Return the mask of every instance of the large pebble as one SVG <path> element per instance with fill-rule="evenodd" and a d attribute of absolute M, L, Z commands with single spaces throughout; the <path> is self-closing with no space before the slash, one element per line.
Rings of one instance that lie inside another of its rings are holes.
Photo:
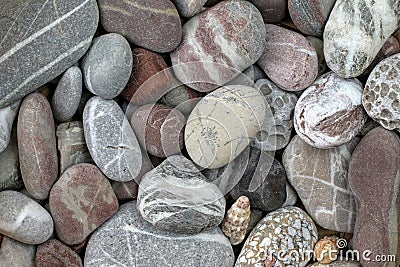
<path fill-rule="evenodd" d="M 209 183 L 193 163 L 182 156 L 171 156 L 153 170 L 148 173 L 143 177 L 139 187 L 138 200 L 137 206 L 143 218 L 159 228 L 173 232 L 194 234 L 217 226 L 222 222 L 225 211 L 225 200 L 223 195 L 216 185 Z"/>
<path fill-rule="evenodd" d="M 86 142 L 90 153 L 95 163 L 108 178 L 117 181 L 129 181 L 134 179 L 140 172 L 142 162 L 140 146 L 132 129 L 127 119 L 121 109 L 115 101 L 111 100 L 105 100 L 99 97 L 93 97 L 86 104 L 83 114 L 83 125 Z"/>
<path fill-rule="evenodd" d="M 26 188 L 32 197 L 39 199 L 47 199 L 52 186 L 58 177 L 58 160 L 56 144 L 55 125 L 50 105 L 47 99 L 41 93 L 32 93 L 23 100 L 19 114 L 17 129 L 19 154 L 21 174 Z"/>
<path fill-rule="evenodd" d="M 71 167 L 66 170 L 53 187 L 50 193 L 49 203 L 51 213 L 53 217 L 57 234 L 60 239 L 65 243 L 71 245 L 80 243 L 92 232 L 99 226 L 117 212 L 119 204 L 110 183 L 97 167 L 91 164 L 82 163 Z"/>
<path fill-rule="evenodd" d="M 183 266 L 231 267 L 234 265 L 234 256 L 232 248 L 228 239 L 224 236 L 219 228 L 214 228 L 198 234 L 179 234 L 162 230 L 153 226 L 142 218 L 136 207 L 136 202 L 133 201 L 121 206 L 119 212 L 96 231 L 89 240 L 84 259 L 85 267 L 112 266 L 118 262 L 118 266 L 125 267 L 152 267 L 161 265 L 166 267 Z"/>
<path fill-rule="evenodd" d="M 253 3 L 259 10 L 261 13 L 265 23 L 274 23 L 281 22 L 285 17 L 288 3 L 287 0 L 267 0 L 269 1 L 261 0 L 249 0 L 249 2 Z"/>
<path fill-rule="evenodd" d="M 298 135 L 307 143 L 312 146 L 320 148 L 328 148 L 338 146 L 348 142 L 361 130 L 367 118 L 367 116 L 361 104 L 362 90 L 362 84 L 356 79 L 344 79 L 332 72 L 328 72 L 316 80 L 300 97 L 295 107 L 294 120 L 295 129 Z"/>
<path fill-rule="evenodd" d="M 128 42 L 122 35 L 115 33 L 99 36 L 93 40 L 92 45 L 82 61 L 82 67 L 86 88 L 92 93 L 106 99 L 111 99 L 119 95 L 127 84 L 131 75 L 133 62 L 132 52 Z"/>
<path fill-rule="evenodd" d="M 314 81 L 317 76 L 318 70 L 318 57 L 314 48 L 305 37 L 295 32 L 276 25 L 266 24 L 266 47 L 261 57 L 257 63 L 265 72 L 272 81 L 281 88 L 290 91 L 296 91 L 305 89 Z"/>
<path fill-rule="evenodd" d="M 23 243 L 30 244 L 39 244 L 48 240 L 53 233 L 53 220 L 49 213 L 40 205 L 30 198 L 16 191 L 7 191 L 9 190 L 0 192 L 0 233 L 1 233 Z"/>
<path fill-rule="evenodd" d="M 386 0 L 378 1 L 356 0 L 337 0 L 326 24 L 323 36 L 324 40 L 324 53 L 328 67 L 342 77 L 347 78 L 359 76 L 371 63 L 388 38 L 398 27 L 400 19 L 400 9 L 398 1 Z"/>
<path fill-rule="evenodd" d="M 19 109 L 21 101 L 17 101 L 16 103 L 12 104 L 11 105 L 0 109 L 0 153 L 4 151 L 7 147 L 10 141 L 10 138 L 12 130 L 13 123 Z"/>
<path fill-rule="evenodd" d="M 16 190 L 20 189 L 24 186 L 23 183 L 19 168 L 19 162 L 18 149 L 17 144 L 16 131 L 14 130 L 10 141 L 7 147 L 4 151 L 0 153 L 0 191 L 7 190 Z"/>
<path fill-rule="evenodd" d="M 97 4 L 95 0 L 69 0 L 58 2 L 43 0 L 34 0 L 30 1 L 1 1 L 0 6 L 0 96 L 0 108 L 11 104 L 58 76 L 81 58 L 89 47 L 98 24 L 99 17 Z"/>
<path fill-rule="evenodd" d="M 5 236 L 0 244 L 0 267 L 35 267 L 35 254 L 36 246 L 22 243 Z"/>
<path fill-rule="evenodd" d="M 200 166 L 212 169 L 224 166 L 236 157 L 243 151 L 260 129 L 261 122 L 264 120 L 266 107 L 264 98 L 258 90 L 250 87 L 237 85 L 219 88 L 206 96 L 198 103 L 189 116 L 185 130 L 185 142 L 188 153 L 194 162 Z"/>
<path fill-rule="evenodd" d="M 179 12 L 181 16 L 186 17 L 191 17 L 201 11 L 201 9 L 203 6 L 207 1 L 208 0 L 172 0 Z"/>
<path fill-rule="evenodd" d="M 265 47 L 265 30 L 263 23 L 262 16 L 255 6 L 246 1 L 232 0 L 228 0 L 219 3 L 194 17 L 184 24 L 183 28 L 184 36 L 182 41 L 178 48 L 170 54 L 175 75 L 182 83 L 186 84 L 196 90 L 206 92 L 213 90 L 224 84 L 232 79 L 259 59 Z"/>
<path fill-rule="evenodd" d="M 36 257 L 35 261 L 37 267 L 83 267 L 82 261 L 78 254 L 70 248 L 61 242 L 55 239 L 50 239 L 44 243 L 39 245 L 36 251 Z"/>

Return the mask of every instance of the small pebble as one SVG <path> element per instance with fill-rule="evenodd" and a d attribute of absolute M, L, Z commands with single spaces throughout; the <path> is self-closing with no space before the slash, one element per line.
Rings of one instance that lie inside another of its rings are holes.
<path fill-rule="evenodd" d="M 225 235 L 229 237 L 232 245 L 237 245 L 241 243 L 244 239 L 247 232 L 247 229 L 249 225 L 251 213 L 250 208 L 250 203 L 249 199 L 245 196 L 240 196 L 226 213 L 225 217 L 222 223 L 222 230 Z"/>
<path fill-rule="evenodd" d="M 4 151 L 7 147 L 10 141 L 11 134 L 14 121 L 14 120 L 18 113 L 21 102 L 20 100 L 9 106 L 2 108 L 0 108 L 0 153 Z"/>

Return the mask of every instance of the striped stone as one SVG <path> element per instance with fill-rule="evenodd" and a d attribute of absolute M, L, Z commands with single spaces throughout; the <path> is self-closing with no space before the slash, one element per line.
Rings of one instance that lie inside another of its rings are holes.
<path fill-rule="evenodd" d="M 1 1 L 0 6 L 0 108 L 9 105 L 53 79 L 79 60 L 89 47 L 98 23 L 98 8 L 95 0 L 70 0 L 64 1 L 30 0 L 28 1 Z"/>

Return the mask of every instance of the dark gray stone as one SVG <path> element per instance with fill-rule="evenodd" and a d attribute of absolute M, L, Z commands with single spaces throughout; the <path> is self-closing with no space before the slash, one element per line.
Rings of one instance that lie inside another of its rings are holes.
<path fill-rule="evenodd" d="M 16 132 L 15 130 L 8 147 L 4 151 L 0 153 L 0 191 L 7 190 L 17 190 L 23 188 L 23 183 L 21 175 L 19 169 L 19 163 L 18 150 L 16 136 Z"/>

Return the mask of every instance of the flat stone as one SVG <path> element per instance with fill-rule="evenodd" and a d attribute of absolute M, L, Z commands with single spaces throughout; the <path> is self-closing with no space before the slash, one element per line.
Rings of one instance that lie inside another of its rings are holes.
<path fill-rule="evenodd" d="M 37 199 L 46 199 L 53 185 L 58 177 L 58 158 L 56 145 L 55 126 L 54 120 L 50 105 L 47 99 L 41 93 L 32 93 L 26 97 L 23 101 L 19 112 L 17 129 L 19 153 L 20 167 L 22 178 L 26 188 L 30 195 Z"/>
<path fill-rule="evenodd" d="M 176 108 L 185 115 L 189 115 L 198 102 L 200 101 L 201 97 L 200 93 L 184 85 L 179 85 L 166 93 L 159 101 L 159 103 L 164 104 L 171 107 Z"/>
<path fill-rule="evenodd" d="M 85 85 L 90 92 L 105 99 L 112 99 L 120 94 L 127 84 L 132 72 L 133 58 L 131 49 L 129 43 L 122 35 L 115 33 L 112 33 L 103 35 L 94 39 L 89 50 L 82 61 L 82 67 Z"/>
<path fill-rule="evenodd" d="M 53 220 L 49 213 L 40 205 L 30 198 L 16 191 L 7 191 L 9 190 L 0 192 L 0 233 L 26 244 L 39 244 L 48 240 L 53 233 Z"/>
<path fill-rule="evenodd" d="M 398 266 L 400 262 L 400 252 L 399 239 L 400 225 L 398 219 L 398 215 L 400 211 L 400 205 L 398 201 L 398 196 L 400 185 L 400 140 L 396 133 L 385 129 L 380 126 L 370 131 L 360 142 L 355 149 L 352 155 L 349 166 L 349 178 L 350 187 L 354 193 L 357 201 L 357 216 L 354 233 L 353 244 L 353 249 L 360 251 L 370 250 L 371 254 L 367 256 L 373 260 L 378 255 L 395 255 L 395 262 L 390 263 L 394 266 Z M 387 266 L 386 262 L 378 262 L 368 261 L 364 258 L 360 258 L 361 266 L 370 267 L 378 267 Z"/>
<path fill-rule="evenodd" d="M 179 234 L 162 230 L 153 226 L 142 218 L 136 207 L 136 202 L 133 201 L 121 206 L 118 213 L 97 230 L 91 237 L 86 250 L 84 262 L 86 267 L 111 266 L 117 264 L 122 267 L 134 266 L 139 267 L 151 267 L 160 265 L 168 267 L 185 266 L 232 267 L 234 262 L 234 256 L 233 251 L 228 239 L 224 236 L 218 227 L 196 234 Z"/>
<path fill-rule="evenodd" d="M 143 177 L 139 187 L 138 200 L 137 206 L 143 218 L 158 228 L 173 232 L 193 234 L 218 226 L 223 221 L 225 210 L 225 199 L 222 193 L 216 185 L 209 183 L 193 163 L 182 156 L 175 155 L 168 158 L 153 170 L 149 172 Z"/>
<path fill-rule="evenodd" d="M 35 267 L 35 253 L 36 247 L 33 245 L 24 244 L 5 236 L 0 244 L 0 267 L 14 267 L 12 266 L 19 267 Z"/>
<path fill-rule="evenodd" d="M 198 91 L 205 92 L 211 91 L 228 82 L 234 78 L 257 61 L 260 57 L 265 47 L 265 31 L 261 14 L 254 5 L 246 1 L 231 0 L 221 2 L 195 16 L 183 25 L 183 39 L 179 47 L 170 54 L 173 69 L 176 76 L 182 83 Z"/>
<path fill-rule="evenodd" d="M 70 0 L 54 2 L 45 0 L 32 0 L 30 1 L 3 1 L 0 5 L 0 34 L 1 38 L 0 53 L 0 108 L 10 105 L 58 76 L 80 59 L 89 47 L 98 24 L 99 16 L 96 0 Z"/>
<path fill-rule="evenodd" d="M 259 10 L 261 13 L 265 23 L 274 23 L 281 22 L 285 17 L 287 9 L 288 2 L 285 0 L 271 0 L 267 1 L 263 0 L 249 0 L 249 2 L 253 3 Z"/>
<path fill-rule="evenodd" d="M 0 109 L 0 153 L 4 151 L 7 147 L 10 141 L 10 138 L 12 130 L 14 120 L 18 112 L 20 105 L 21 101 L 17 101 L 16 103 L 12 104 L 11 105 Z"/>
<path fill-rule="evenodd" d="M 343 79 L 333 72 L 329 72 L 319 78 L 308 88 L 301 95 L 296 105 L 294 115 L 294 123 L 295 129 L 300 138 L 310 145 L 319 148 L 329 148 L 339 146 L 348 142 L 355 137 L 362 128 L 367 118 L 367 116 L 362 106 L 361 100 L 362 96 L 362 84 L 356 79 Z"/>
<path fill-rule="evenodd" d="M 168 0 L 152 0 L 154 1 L 138 0 L 117 1 L 109 0 L 99 0 L 100 16 L 100 20 L 102 25 L 107 32 L 115 32 L 123 35 L 131 42 L 136 45 L 161 53 L 169 52 L 178 46 L 182 37 L 182 30 L 180 18 L 177 10 L 172 2 Z"/>
<path fill-rule="evenodd" d="M 106 176 L 110 179 L 116 181 L 124 182 L 132 180 L 139 174 L 142 163 L 142 158 L 140 146 L 132 129 L 127 119 L 121 109 L 115 101 L 111 100 L 105 100 L 99 97 L 93 97 L 86 104 L 83 114 L 83 123 L 85 138 L 89 151 L 95 163 Z"/>
<path fill-rule="evenodd" d="M 83 267 L 82 261 L 78 254 L 70 248 L 61 242 L 55 239 L 51 239 L 42 244 L 37 247 L 36 256 L 36 267 L 53 267 L 55 266 L 60 267 Z"/>
<path fill-rule="evenodd" d="M 51 213 L 53 217 L 57 234 L 61 241 L 70 245 L 77 244 L 81 242 L 92 232 L 104 222 L 117 212 L 119 205 L 110 183 L 95 165 L 83 163 L 71 167 L 66 170 L 53 187 L 50 193 L 49 203 Z"/>
<path fill-rule="evenodd" d="M 11 139 L 7 147 L 4 151 L 0 153 L 0 191 L 7 190 L 19 190 L 24 186 L 23 183 L 19 168 L 19 160 L 17 142 L 16 134 L 16 130 L 14 128 Z"/>
<path fill-rule="evenodd" d="M 191 17 L 195 15 L 201 11 L 201 9 L 203 6 L 207 1 L 208 0 L 172 0 L 178 10 L 179 14 L 184 17 Z"/>
<path fill-rule="evenodd" d="M 354 196 L 349 187 L 348 178 L 348 167 L 350 160 L 350 156 L 359 140 L 356 138 L 347 143 L 336 148 L 326 149 L 319 149 L 311 146 L 304 142 L 299 136 L 294 136 L 283 155 L 283 161 L 289 182 L 295 189 L 308 213 L 318 225 L 330 230 L 353 233 L 356 216 L 356 205 Z"/>
<path fill-rule="evenodd" d="M 373 2 L 362 0 L 337 0 L 333 8 L 326 24 L 323 36 L 324 42 L 324 52 L 328 67 L 340 76 L 344 78 L 356 77 L 363 73 L 364 71 L 371 63 L 388 38 L 395 32 L 398 27 L 400 16 L 398 1 L 393 1 L 385 0 L 377 2 Z"/>
<path fill-rule="evenodd" d="M 221 167 L 227 164 L 239 155 L 247 146 L 260 129 L 261 122 L 265 119 L 265 102 L 264 98 L 259 91 L 251 87 L 239 85 L 235 86 L 222 87 L 204 97 L 196 106 L 188 118 L 185 130 L 185 143 L 187 151 L 194 162 L 202 167 L 212 169 Z"/>

